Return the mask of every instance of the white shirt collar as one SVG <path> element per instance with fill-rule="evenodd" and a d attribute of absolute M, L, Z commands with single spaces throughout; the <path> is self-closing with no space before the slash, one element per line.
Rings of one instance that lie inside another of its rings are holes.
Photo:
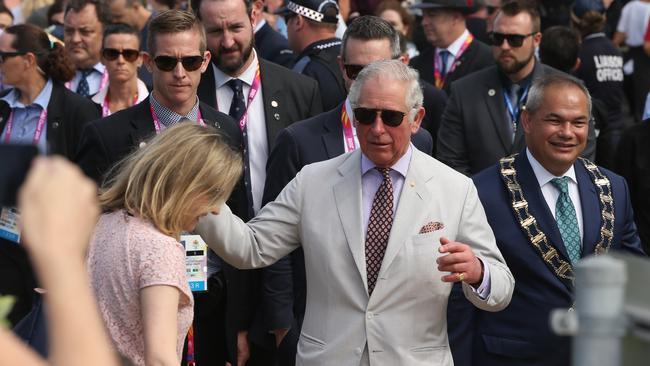
<path fill-rule="evenodd" d="M 528 148 L 526 148 L 526 153 L 531 166 L 538 181 L 540 188 L 547 184 L 553 179 L 558 177 L 554 175 L 544 168 L 534 157 L 530 152 Z M 571 167 L 563 174 L 560 176 L 568 176 L 573 183 L 577 184 L 577 181 L 574 167 L 572 164 Z"/>
<path fill-rule="evenodd" d="M 255 33 L 256 33 L 268 22 L 263 18 L 261 19 L 260 19 L 255 27 L 254 32 Z"/>
<path fill-rule="evenodd" d="M 402 177 L 406 177 L 413 153 L 412 149 L 412 145 L 410 142 L 407 150 L 403 156 L 390 168 L 399 173 Z M 362 151 L 361 154 L 361 172 L 362 176 L 366 174 L 369 171 L 375 168 L 376 164 L 369 159 Z"/>
<path fill-rule="evenodd" d="M 253 57 L 253 61 L 248 67 L 238 78 L 248 85 L 250 87 L 254 81 L 258 66 L 259 62 L 256 53 L 255 49 L 252 50 Z M 212 65 L 214 71 L 215 79 L 216 88 L 220 88 L 234 78 L 226 74 L 217 68 L 213 63 Z"/>
<path fill-rule="evenodd" d="M 453 57 L 455 58 L 459 52 L 462 46 L 470 34 L 468 30 L 466 28 L 461 35 L 461 36 L 453 42 L 446 48 L 436 48 L 436 54 L 438 54 L 441 50 L 445 49 L 450 52 Z"/>

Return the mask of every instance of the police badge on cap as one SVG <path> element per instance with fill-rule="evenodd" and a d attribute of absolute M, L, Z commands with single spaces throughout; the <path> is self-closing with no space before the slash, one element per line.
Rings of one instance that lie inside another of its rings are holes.
<path fill-rule="evenodd" d="M 339 8 L 337 2 L 333 0 L 291 0 L 287 2 L 285 6 L 277 10 L 274 14 L 285 14 L 291 12 L 312 20 L 318 22 L 336 24 L 338 23 Z"/>

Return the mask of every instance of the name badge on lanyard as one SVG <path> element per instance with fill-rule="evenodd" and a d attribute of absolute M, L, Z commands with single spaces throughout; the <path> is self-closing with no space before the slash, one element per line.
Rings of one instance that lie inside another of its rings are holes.
<path fill-rule="evenodd" d="M 0 237 L 19 244 L 20 242 L 21 233 L 19 225 L 20 214 L 18 212 L 16 208 L 10 207 L 2 207 L 0 213 Z"/>
<path fill-rule="evenodd" d="M 207 245 L 200 235 L 181 235 L 181 244 L 185 247 L 186 257 L 186 273 L 189 285 L 192 292 L 198 292 L 207 291 Z"/>

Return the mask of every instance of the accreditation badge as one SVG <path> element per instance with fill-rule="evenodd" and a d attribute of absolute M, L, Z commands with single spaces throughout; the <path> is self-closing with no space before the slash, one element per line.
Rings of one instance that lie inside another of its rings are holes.
<path fill-rule="evenodd" d="M 20 217 L 18 210 L 14 207 L 2 207 L 0 214 L 0 237 L 11 241 L 16 243 L 16 244 L 20 243 L 21 234 L 18 222 Z"/>
<path fill-rule="evenodd" d="M 192 292 L 198 292 L 207 291 L 207 245 L 200 235 L 181 235 L 181 243 L 185 247 L 186 255 L 186 273 L 189 285 Z"/>

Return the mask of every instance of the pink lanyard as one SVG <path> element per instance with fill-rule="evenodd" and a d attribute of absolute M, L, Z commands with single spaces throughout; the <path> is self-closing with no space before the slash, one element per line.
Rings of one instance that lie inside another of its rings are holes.
<path fill-rule="evenodd" d="M 106 95 L 103 102 L 102 103 L 102 117 L 106 117 L 110 115 L 111 113 L 109 107 L 109 92 L 107 89 Z M 138 100 L 138 93 L 136 93 L 134 97 L 132 105 L 136 104 Z"/>
<path fill-rule="evenodd" d="M 345 102 L 342 108 L 341 117 L 341 121 L 344 133 L 345 140 L 346 144 L 346 152 L 355 151 L 356 147 L 352 130 L 351 122 L 347 112 Z"/>
<path fill-rule="evenodd" d="M 37 125 L 34 135 L 32 143 L 36 146 L 40 140 L 47 118 L 47 110 L 45 107 L 40 114 Z M 9 144 L 10 140 L 13 127 L 13 109 L 6 124 L 6 132 L 4 142 Z"/>
<path fill-rule="evenodd" d="M 150 103 L 150 110 L 153 120 L 156 134 L 160 133 L 162 129 L 161 127 L 161 123 L 152 105 Z M 197 121 L 200 125 L 205 126 L 200 109 L 198 109 L 197 112 L 197 117 L 198 121 Z"/>
<path fill-rule="evenodd" d="M 434 72 L 435 86 L 440 89 L 444 87 L 447 77 L 451 73 L 456 69 L 457 61 L 467 49 L 474 39 L 472 34 L 470 33 L 462 45 L 453 61 L 450 69 L 445 74 L 444 78 L 441 77 L 441 61 L 437 54 L 434 58 Z"/>
<path fill-rule="evenodd" d="M 239 122 L 240 129 L 243 131 L 245 129 L 247 122 L 247 116 L 248 110 L 252 102 L 259 90 L 261 84 L 260 69 L 258 65 L 254 80 L 249 91 L 247 102 L 246 109 Z M 218 108 L 218 100 L 217 102 L 217 110 Z M 233 96 L 234 99 L 234 93 Z"/>
<path fill-rule="evenodd" d="M 108 81 L 108 74 L 107 69 L 104 69 L 103 73 L 102 71 L 102 77 L 100 83 L 99 90 L 101 90 L 107 85 Z M 71 90 L 72 84 L 72 83 L 73 82 L 69 81 L 64 84 L 67 89 Z"/>

